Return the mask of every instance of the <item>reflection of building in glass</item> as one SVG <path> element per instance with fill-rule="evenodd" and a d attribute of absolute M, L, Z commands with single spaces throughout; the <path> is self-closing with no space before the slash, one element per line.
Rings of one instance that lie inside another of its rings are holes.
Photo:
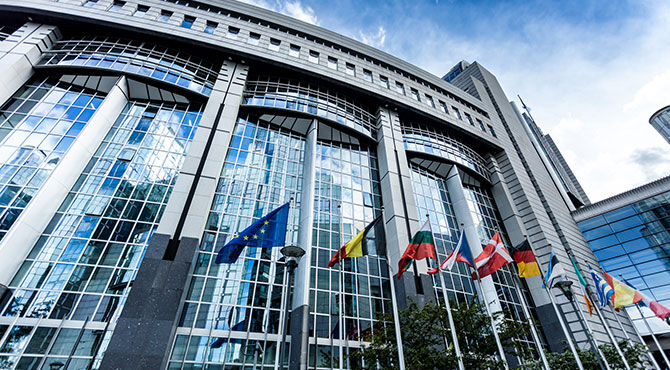
<path fill-rule="evenodd" d="M 577 210 L 573 214 L 593 251 L 603 269 L 617 278 L 621 275 L 642 292 L 665 306 L 670 308 L 670 176 Z M 670 327 L 646 308 L 642 308 L 643 312 L 655 334 L 660 334 L 662 339 L 661 344 L 666 352 L 670 352 Z M 636 308 L 630 306 L 627 310 L 640 333 L 650 341 L 649 332 Z"/>
<path fill-rule="evenodd" d="M 649 120 L 650 123 L 669 144 L 670 142 L 670 105 L 659 110 L 652 115 Z"/>
<path fill-rule="evenodd" d="M 527 122 L 518 116 L 494 76 L 478 63 L 460 62 L 444 80 L 380 51 L 328 31 L 244 3 L 199 1 L 35 1 L 0 6 L 0 71 L 0 92 L 0 368 L 226 368 L 277 367 L 284 324 L 289 321 L 287 362 L 322 369 L 337 367 L 342 356 L 363 348 L 367 334 L 396 324 L 383 315 L 407 306 L 410 298 L 420 303 L 441 300 L 442 289 L 422 260 L 393 285 L 392 275 L 412 233 L 430 216 L 439 258 L 444 258 L 454 247 L 462 226 L 476 251 L 498 231 L 507 245 L 518 244 L 528 235 L 544 267 L 551 248 L 565 261 L 569 249 L 583 262 L 596 263 L 569 214 L 583 193 L 555 179 L 572 176 L 561 156 L 553 169 L 536 147 Z M 538 277 L 515 286 L 512 268 L 506 267 L 483 280 L 489 306 L 509 320 L 524 321 L 532 314 L 541 334 L 541 344 L 528 337 L 514 338 L 531 348 L 563 349 L 565 339 Z M 287 277 L 279 249 L 246 249 L 234 265 L 215 264 L 215 255 L 237 233 L 258 218 L 293 197 L 287 241 L 307 250 L 296 271 L 292 301 L 288 303 Z M 383 212 L 384 220 L 368 235 L 366 256 L 344 261 L 342 274 L 326 265 L 341 245 Z M 447 294 L 462 306 L 482 299 L 466 265 L 459 264 L 452 272 L 443 272 Z M 557 296 L 576 342 L 586 349 L 587 337 L 570 303 Z M 589 321 L 599 342 L 609 341 L 601 321 Z M 613 330 L 620 339 L 633 326 L 622 316 L 625 328 Z M 514 366 L 523 360 L 510 352 L 506 359 Z"/>

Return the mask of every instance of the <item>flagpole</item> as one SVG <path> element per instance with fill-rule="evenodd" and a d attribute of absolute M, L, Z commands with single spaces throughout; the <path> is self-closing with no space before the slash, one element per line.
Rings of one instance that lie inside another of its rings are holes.
<path fill-rule="evenodd" d="M 584 368 L 575 346 L 573 342 L 570 334 L 564 321 L 562 313 L 560 312 L 556 303 L 553 295 L 548 287 L 543 283 L 543 287 L 549 298 L 553 308 L 556 314 L 567 341 L 570 349 L 576 362 L 577 366 L 579 370 L 584 370 Z M 539 262 L 535 257 L 538 264 L 541 278 L 544 283 L 545 279 L 543 270 Z M 524 237 L 528 243 L 530 247 L 533 252 L 533 255 L 537 256 L 534 249 L 532 245 L 525 234 Z"/>
<path fill-rule="evenodd" d="M 538 351 L 540 355 L 543 364 L 547 370 L 550 370 L 550 367 L 545 355 L 544 350 L 541 343 L 537 332 L 527 307 L 527 303 L 523 294 L 520 288 L 521 282 L 518 270 L 514 267 L 512 274 L 515 278 L 515 284 L 517 292 L 521 300 L 523 310 L 528 322 L 533 337 L 535 342 L 538 347 Z M 518 272 L 515 275 L 514 271 Z"/>
<path fill-rule="evenodd" d="M 604 368 L 610 370 L 611 368 L 604 355 L 598 346 L 597 342 L 589 325 L 587 320 L 582 311 L 578 307 L 573 297 L 573 299 L 569 301 L 571 302 L 573 309 L 577 312 L 587 331 L 587 336 L 592 347 L 595 355 L 600 365 L 601 369 Z"/>
<path fill-rule="evenodd" d="M 629 341 L 631 340 L 630 336 L 623 326 L 618 316 L 613 307 L 614 306 L 610 306 L 611 311 L 624 334 Z M 625 355 L 621 358 L 623 359 L 625 364 L 628 365 L 628 361 L 625 359 Z M 620 353 L 623 355 L 623 353 L 619 348 Z M 633 325 L 635 324 L 630 323 Z M 627 367 L 630 368 L 630 366 Z"/>
<path fill-rule="evenodd" d="M 645 325 L 649 331 L 651 336 L 663 359 L 666 365 L 670 368 L 670 362 L 667 357 L 664 351 L 660 345 L 655 335 L 647 321 L 646 317 L 645 317 L 643 312 L 639 306 L 639 305 L 635 304 L 635 306 L 640 314 L 645 324 Z M 638 334 L 639 336 L 639 331 Z M 652 357 L 653 359 L 653 354 Z"/>
<path fill-rule="evenodd" d="M 396 295 L 395 287 L 394 276 L 389 259 L 387 252 L 387 267 L 389 275 L 390 283 L 391 294 L 392 304 L 391 303 L 394 322 L 395 335 L 396 339 L 396 343 L 398 350 L 398 360 L 399 370 L 405 370 L 404 352 L 400 327 L 400 321 L 398 311 L 398 303 Z M 382 216 L 384 213 L 384 205 L 381 208 Z"/>
<path fill-rule="evenodd" d="M 493 317 L 493 315 L 488 304 L 488 299 L 481 280 L 476 264 L 473 266 L 480 290 L 482 297 L 480 297 L 484 300 L 483 304 L 489 317 L 491 321 L 491 325 L 494 336 L 497 346 L 499 354 L 504 365 L 505 370 L 509 368 L 502 344 L 500 340 L 498 332 L 496 327 L 496 323 Z M 460 225 L 462 230 L 464 228 L 464 224 L 462 222 Z"/>
<path fill-rule="evenodd" d="M 437 273 L 440 278 L 440 282 L 446 309 L 447 310 L 449 323 L 452 336 L 452 339 L 458 363 L 459 370 L 465 370 L 465 368 L 456 331 L 455 324 L 453 320 L 453 316 L 451 311 L 450 302 L 447 294 L 443 276 L 440 267 L 439 260 L 436 261 L 438 270 Z M 433 245 L 436 258 L 438 256 L 434 243 Z M 426 214 L 427 219 L 429 219 L 429 214 Z M 431 235 L 432 233 L 432 225 L 431 227 Z M 430 221 L 429 224 L 430 227 Z"/>
<path fill-rule="evenodd" d="M 628 319 L 631 323 L 640 342 L 646 346 L 648 351 L 648 354 L 652 362 L 656 369 L 661 370 L 658 363 L 654 357 L 650 348 L 643 339 L 640 334 L 635 325 L 631 319 L 625 307 L 624 306 L 623 310 Z M 656 344 L 656 340 L 648 325 L 647 327 L 651 334 Z M 625 283 L 623 276 L 619 274 L 621 281 Z M 634 305 L 640 310 L 636 302 Z M 644 321 L 644 317 L 640 311 L 640 313 Z M 646 319 L 644 323 L 646 324 Z M 660 346 L 657 347 L 660 349 Z"/>
<path fill-rule="evenodd" d="M 339 297 L 338 301 L 339 327 L 338 331 L 339 341 L 338 347 L 339 353 L 339 368 L 342 369 L 344 368 L 344 356 L 342 344 L 343 339 L 344 327 L 343 311 L 344 289 L 343 262 L 341 255 L 338 264 L 338 273 Z M 338 204 L 338 213 L 339 233 L 340 237 L 339 240 L 339 244 L 342 244 L 343 238 L 343 222 L 342 217 L 341 204 Z"/>
<path fill-rule="evenodd" d="M 596 311 L 612 342 L 617 352 L 621 358 L 623 362 L 626 369 L 631 370 L 627 362 L 623 353 L 620 348 L 616 339 L 613 334 L 600 309 L 600 304 L 595 305 Z M 616 314 L 612 311 L 615 317 L 618 322 L 618 318 L 616 318 Z M 611 307 L 608 301 L 607 305 Z M 624 335 L 626 333 L 624 329 Z"/>

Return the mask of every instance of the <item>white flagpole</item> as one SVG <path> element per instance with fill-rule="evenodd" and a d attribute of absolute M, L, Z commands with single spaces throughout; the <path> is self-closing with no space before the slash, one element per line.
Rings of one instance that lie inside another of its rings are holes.
<path fill-rule="evenodd" d="M 482 297 L 484 301 L 483 304 L 486 310 L 488 316 L 490 317 L 492 329 L 497 346 L 499 353 L 505 369 L 509 369 L 504 351 L 502 344 L 500 340 L 495 321 L 489 307 L 488 303 L 488 299 L 485 292 L 476 264 L 473 266 L 479 286 Z M 461 229 L 464 229 L 464 224 L 461 222 Z"/>
<path fill-rule="evenodd" d="M 599 303 L 594 306 L 600 320 L 605 328 L 607 333 L 617 352 L 622 359 L 625 367 L 627 370 L 631 370 L 630 369 L 620 348 L 608 324 L 605 319 L 600 310 Z M 590 297 L 592 301 L 594 300 Z"/>
<path fill-rule="evenodd" d="M 656 369 L 661 370 L 659 365 L 655 359 L 649 347 L 643 339 L 640 334 L 635 325 L 631 319 L 625 307 L 624 306 L 623 310 L 626 316 L 630 322 L 634 329 L 637 336 L 641 343 L 647 347 L 647 352 L 650 359 L 652 363 Z M 622 283 L 624 282 L 623 275 L 619 274 Z M 637 306 L 636 302 L 634 305 Z M 652 335 L 653 337 L 653 332 Z"/>
<path fill-rule="evenodd" d="M 338 254 L 339 261 L 338 262 L 338 273 L 339 297 L 338 301 L 339 327 L 338 331 L 339 339 L 338 347 L 339 351 L 339 368 L 344 370 L 344 353 L 342 345 L 344 329 L 343 311 L 344 289 L 343 264 L 343 261 Z M 339 241 L 342 245 L 343 237 L 343 229 L 342 231 L 343 224 L 341 206 L 341 204 L 338 204 L 338 212 L 339 232 L 340 236 Z M 339 248 L 338 251 L 339 254 Z"/>
<path fill-rule="evenodd" d="M 436 260 L 437 268 L 437 273 L 440 278 L 440 282 L 446 309 L 448 314 L 448 318 L 453 342 L 456 355 L 458 363 L 459 370 L 465 370 L 465 368 L 456 331 L 455 324 L 453 320 L 453 316 L 451 311 L 450 302 L 448 298 L 439 260 Z M 431 234 L 432 237 L 432 226 L 428 220 Z M 434 245 L 435 255 L 437 258 L 437 252 Z M 429 220 L 429 214 L 426 214 L 427 219 Z"/>
<path fill-rule="evenodd" d="M 644 322 L 646 327 L 650 333 L 651 336 L 662 357 L 669 369 L 670 367 L 670 362 L 664 352 L 650 326 L 648 323 L 646 318 L 643 312 L 639 306 L 639 305 L 635 304 L 635 306 L 640 314 Z"/>
<path fill-rule="evenodd" d="M 528 310 L 526 300 L 520 287 L 521 283 L 519 272 L 516 268 L 513 268 L 511 272 L 515 279 L 515 285 L 518 296 L 519 295 L 524 314 L 527 318 L 528 323 L 534 340 L 535 341 L 543 364 L 546 369 L 550 370 L 550 367 L 545 355 L 544 350 L 541 343 L 529 311 Z"/>
<path fill-rule="evenodd" d="M 404 352 L 403 347 L 400 327 L 400 323 L 397 305 L 397 300 L 395 290 L 394 276 L 390 264 L 387 259 L 387 265 L 389 272 L 391 289 L 392 307 L 396 340 L 396 344 L 398 348 L 398 352 L 399 370 L 405 370 Z"/>
<path fill-rule="evenodd" d="M 403 347 L 400 326 L 400 321 L 398 311 L 398 303 L 396 295 L 394 277 L 394 276 L 389 259 L 387 252 L 387 266 L 390 280 L 390 284 L 392 304 L 391 303 L 394 322 L 394 326 L 396 339 L 396 343 L 398 350 L 398 364 L 400 370 L 405 370 L 404 350 Z M 384 208 L 382 205 L 381 210 L 382 216 L 384 212 Z M 384 223 L 383 216 L 382 217 L 382 223 Z"/>
<path fill-rule="evenodd" d="M 544 283 L 546 281 L 542 267 L 536 257 L 540 272 L 540 276 L 543 282 L 543 286 L 549 298 L 553 308 L 556 314 L 567 341 L 570 349 L 576 362 L 577 366 L 579 370 L 584 370 L 584 368 L 575 346 L 572 340 L 572 337 L 564 321 L 563 315 L 558 308 L 553 295 L 548 287 Z M 532 244 L 528 239 L 526 235 L 523 236 L 528 242 L 533 254 L 537 256 L 535 252 Z"/>

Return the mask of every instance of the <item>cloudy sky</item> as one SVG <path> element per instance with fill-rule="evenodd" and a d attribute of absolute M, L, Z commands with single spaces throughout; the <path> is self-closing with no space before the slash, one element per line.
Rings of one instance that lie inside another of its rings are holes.
<path fill-rule="evenodd" d="M 405 1 L 307 0 L 245 0 L 251 3 L 283 13 L 359 40 L 410 62 L 440 77 L 460 60 L 478 61 L 497 76 L 510 99 L 519 94 L 530 108 L 535 119 L 545 132 L 551 134 L 593 202 L 670 174 L 670 147 L 648 123 L 649 116 L 663 106 L 670 105 L 670 1 L 539 1 L 531 0 L 509 1 L 409 0 Z"/>

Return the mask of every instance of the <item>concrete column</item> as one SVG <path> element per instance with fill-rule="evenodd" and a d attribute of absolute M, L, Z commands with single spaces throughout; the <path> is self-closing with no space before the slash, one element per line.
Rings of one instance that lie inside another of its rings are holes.
<path fill-rule="evenodd" d="M 166 368 L 170 349 L 176 330 L 180 304 L 183 300 L 209 210 L 228 147 L 231 133 L 237 117 L 242 93 L 248 70 L 247 66 L 225 61 L 221 69 L 217 81 L 206 105 L 196 133 L 157 231 L 152 237 L 140 267 L 99 369 Z"/>
<path fill-rule="evenodd" d="M 128 91 L 125 77 L 100 77 L 117 80 L 100 106 L 93 115 L 72 144 L 50 176 L 24 210 L 0 243 L 0 284 L 8 285 L 11 280 L 54 215 L 94 154 L 128 101 Z"/>
<path fill-rule="evenodd" d="M 60 31 L 54 26 L 44 25 L 30 22 L 25 24 L 6 39 L 0 45 L 0 87 L 0 103 L 6 102 L 33 74 L 33 67 L 38 62 L 41 57 L 43 52 L 49 49 L 60 36 Z"/>
<path fill-rule="evenodd" d="M 413 233 L 420 227 L 417 214 L 411 181 L 411 173 L 405 152 L 400 123 L 397 113 L 382 107 L 378 112 L 378 143 L 377 152 L 379 159 L 379 164 L 381 191 L 384 207 L 384 217 L 386 237 L 387 259 L 392 268 L 393 273 L 397 273 L 397 264 L 405 250 Z M 415 279 L 412 269 L 404 274 L 402 280 L 395 285 L 399 309 L 407 307 L 407 297 L 412 297 L 417 303 L 422 304 L 426 301 L 435 301 L 435 296 L 431 281 L 429 285 L 427 281 L 432 279 L 426 275 L 428 269 L 426 261 L 420 261 L 416 263 L 418 275 Z"/>
<path fill-rule="evenodd" d="M 309 284 L 310 280 L 314 214 L 314 195 L 317 153 L 317 138 L 318 120 L 313 120 L 307 132 L 304 155 L 303 172 L 298 239 L 298 246 L 306 251 L 295 272 L 292 307 L 289 333 L 291 337 L 290 369 L 307 369 L 307 363 L 309 344 Z"/>
<path fill-rule="evenodd" d="M 481 243 L 481 239 L 476 229 L 475 225 L 465 194 L 458 168 L 453 166 L 448 175 L 446 180 L 448 193 L 451 200 L 455 215 L 458 222 L 464 225 L 465 234 L 473 257 L 477 257 L 483 250 Z M 487 303 L 492 313 L 500 312 L 502 309 L 491 275 L 481 279 L 485 297 L 482 296 L 482 292 L 478 292 L 481 303 Z"/>
<path fill-rule="evenodd" d="M 524 241 L 524 236 L 528 236 L 532 244 L 531 238 L 526 230 L 521 216 L 518 212 L 512 200 L 512 196 L 505 182 L 497 162 L 493 156 L 489 156 L 489 170 L 491 174 L 492 188 L 492 194 L 512 245 L 516 246 Z M 552 351 L 561 352 L 566 348 L 566 339 L 557 315 L 546 292 L 542 287 L 542 280 L 540 276 L 523 279 L 528 287 L 530 293 L 539 319 L 542 323 L 541 328 L 543 330 L 549 346 Z M 544 269 L 541 263 L 539 268 Z"/>

